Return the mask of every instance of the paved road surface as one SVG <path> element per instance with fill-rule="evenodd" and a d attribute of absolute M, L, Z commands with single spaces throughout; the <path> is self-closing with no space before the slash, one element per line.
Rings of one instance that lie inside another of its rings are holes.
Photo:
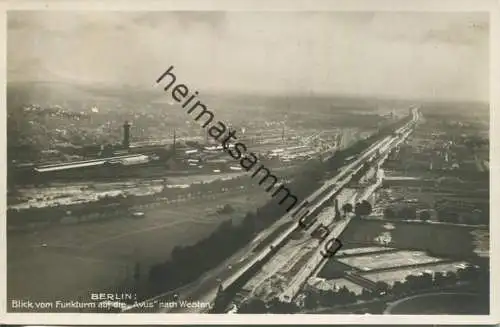
<path fill-rule="evenodd" d="M 194 286 L 180 295 L 181 299 L 196 301 L 213 301 L 215 295 L 220 284 L 229 285 L 245 271 L 259 260 L 267 255 L 271 249 L 267 246 L 257 254 L 252 250 L 266 237 L 280 227 L 286 224 L 290 226 L 286 231 L 276 238 L 274 242 L 269 243 L 276 244 L 288 237 L 296 228 L 296 222 L 290 219 L 292 214 L 286 214 L 269 228 L 262 232 L 247 246 L 225 261 L 226 262 L 212 271 L 206 274 L 204 278 Z M 309 202 L 314 203 L 319 195 L 329 189 L 338 182 L 351 174 L 353 169 L 355 170 L 359 169 L 365 161 L 374 155 L 376 151 L 386 146 L 395 139 L 389 135 L 381 141 L 376 143 L 357 157 L 357 159 L 342 169 L 341 173 L 329 180 L 319 189 L 308 198 Z M 201 310 L 194 308 L 168 308 L 161 311 L 164 312 L 179 313 L 188 312 L 198 312 Z M 331 237 L 333 237 L 348 224 L 349 220 L 345 220 L 345 222 L 336 225 L 334 230 L 326 241 Z M 314 206 L 315 209 L 330 197 L 322 196 L 322 201 Z M 406 128 L 401 128 L 397 131 L 404 131 Z M 335 185 L 335 190 L 341 185 Z M 334 189 L 329 193 L 335 193 Z M 301 279 L 297 276 L 296 280 Z"/>

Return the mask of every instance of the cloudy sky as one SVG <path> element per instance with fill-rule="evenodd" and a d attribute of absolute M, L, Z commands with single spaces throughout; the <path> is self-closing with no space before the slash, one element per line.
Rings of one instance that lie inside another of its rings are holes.
<path fill-rule="evenodd" d="M 487 13 L 421 13 L 235 12 L 45 12 L 9 12 L 8 17 L 8 81 L 51 81 L 77 83 L 101 83 L 150 87 L 158 76 L 170 65 L 174 65 L 178 80 L 184 82 L 192 89 L 216 91 L 279 93 L 309 92 L 339 94 L 393 96 L 405 98 L 488 100 L 488 51 L 489 24 Z"/>

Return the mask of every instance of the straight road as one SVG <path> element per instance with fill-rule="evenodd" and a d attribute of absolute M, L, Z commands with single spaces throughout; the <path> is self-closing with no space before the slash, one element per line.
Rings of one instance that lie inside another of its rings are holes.
<path fill-rule="evenodd" d="M 220 284 L 225 288 L 231 284 L 258 261 L 266 257 L 271 250 L 270 245 L 276 246 L 289 238 L 290 234 L 297 229 L 297 224 L 293 219 L 292 212 L 286 214 L 278 220 L 269 228 L 262 232 L 248 245 L 231 257 L 218 267 L 205 275 L 200 281 L 195 283 L 188 290 L 184 290 L 180 297 L 183 300 L 212 302 Z M 311 213 L 315 212 L 323 203 L 347 184 L 346 180 L 350 180 L 350 176 L 361 168 L 363 164 L 377 154 L 377 151 L 391 143 L 398 137 L 394 136 L 389 136 L 377 142 L 358 156 L 355 160 L 342 169 L 340 173 L 324 183 L 324 185 L 308 197 L 305 201 L 314 204 L 311 208 Z M 179 313 L 200 312 L 200 308 L 183 308 L 178 307 L 162 309 L 161 312 Z M 265 239 L 276 230 L 288 226 L 288 228 L 273 241 Z M 409 124 L 397 130 L 396 133 L 409 131 Z M 264 249 L 259 251 L 253 250 L 262 243 L 266 243 Z M 327 196 L 323 196 L 318 200 L 318 196 L 324 193 L 329 190 Z M 335 184 L 342 180 L 342 185 Z"/>

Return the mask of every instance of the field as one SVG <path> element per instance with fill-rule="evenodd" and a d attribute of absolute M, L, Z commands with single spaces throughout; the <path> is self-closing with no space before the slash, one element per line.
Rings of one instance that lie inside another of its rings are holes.
<path fill-rule="evenodd" d="M 404 249 L 411 249 L 427 251 L 444 256 L 448 256 L 452 257 L 457 256 L 464 257 L 473 254 L 477 249 L 477 244 L 473 243 L 482 235 L 484 238 L 484 233 L 479 234 L 475 231 L 482 230 L 487 231 L 487 229 L 480 227 L 472 227 L 444 224 L 427 224 L 404 222 L 391 222 L 392 227 L 388 230 L 386 222 L 374 220 L 353 220 L 344 232 L 342 236 L 345 244 L 345 248 L 356 247 L 356 243 L 375 243 L 392 247 Z M 389 244 L 381 244 L 382 235 L 389 240 Z M 487 242 L 481 242 L 482 245 L 487 246 Z M 483 251 L 488 251 L 486 247 Z"/>
<path fill-rule="evenodd" d="M 433 274 L 437 272 L 456 271 L 465 265 L 473 252 L 488 253 L 488 235 L 487 230 L 465 226 L 398 222 L 392 222 L 389 226 L 386 222 L 373 220 L 353 220 L 342 236 L 345 247 L 337 255 L 335 259 L 329 261 L 310 284 L 317 288 L 329 287 L 335 282 L 341 280 L 345 272 L 355 268 L 360 270 L 360 275 L 374 282 L 382 281 L 391 284 L 397 281 L 404 281 L 407 275 L 416 275 L 426 272 Z M 385 235 L 389 242 L 390 247 L 371 246 L 359 247 L 363 244 L 380 244 L 381 235 Z M 345 285 L 352 291 L 357 292 L 360 286 L 349 283 Z M 408 265 L 414 265 L 411 267 L 403 267 Z M 460 252 L 465 249 L 465 254 Z"/>
<path fill-rule="evenodd" d="M 467 263 L 463 261 L 462 262 L 458 262 L 438 264 L 430 266 L 418 267 L 414 267 L 410 269 L 404 269 L 392 271 L 383 272 L 375 273 L 370 273 L 362 274 L 365 278 L 369 279 L 375 282 L 383 281 L 391 285 L 398 281 L 404 281 L 406 276 L 411 275 L 417 275 L 426 272 L 434 274 L 434 273 L 438 272 L 457 271 L 460 267 L 465 265 Z"/>
<path fill-rule="evenodd" d="M 404 265 L 420 264 L 440 261 L 442 259 L 431 257 L 420 251 L 397 251 L 399 252 L 377 254 L 365 255 L 337 259 L 342 263 L 367 271 L 392 267 L 396 267 Z"/>
<path fill-rule="evenodd" d="M 486 300 L 474 294 L 462 293 L 438 293 L 434 294 L 430 294 L 410 297 L 396 302 L 389 306 L 386 313 L 397 314 L 465 314 L 471 314 L 475 315 L 482 314 L 489 314 L 489 306 Z"/>
<path fill-rule="evenodd" d="M 135 219 L 128 217 L 112 220 L 74 225 L 58 226 L 29 233 L 8 233 L 8 299 L 67 300 L 75 300 L 81 296 L 86 296 L 91 291 L 102 291 L 111 289 L 114 284 L 132 283 L 135 263 L 140 264 L 141 279 L 146 278 L 151 265 L 166 260 L 174 246 L 191 244 L 208 235 L 223 221 L 230 216 L 206 213 L 215 211 L 218 205 L 229 204 L 236 210 L 231 216 L 237 219 L 268 200 L 270 195 L 257 188 L 250 192 L 242 192 L 238 194 L 219 194 L 213 198 L 199 199 L 173 204 L 154 206 L 141 209 L 145 214 L 145 218 Z"/>
<path fill-rule="evenodd" d="M 66 184 L 54 184 L 46 187 L 26 188 L 27 189 L 19 188 L 17 191 L 18 195 L 16 200 L 17 204 L 9 205 L 9 208 L 16 208 L 23 209 L 31 206 L 36 207 L 63 205 L 78 203 L 95 201 L 99 198 L 107 195 L 114 196 L 121 194 L 138 196 L 157 193 L 161 191 L 165 183 L 162 179 L 150 180 L 129 179 L 129 180 L 109 182 L 88 182 L 74 183 L 70 185 Z M 166 187 L 185 187 L 192 183 L 209 183 L 217 179 L 229 179 L 238 177 L 247 173 L 245 172 L 228 174 L 210 175 L 175 176 L 167 178 Z"/>

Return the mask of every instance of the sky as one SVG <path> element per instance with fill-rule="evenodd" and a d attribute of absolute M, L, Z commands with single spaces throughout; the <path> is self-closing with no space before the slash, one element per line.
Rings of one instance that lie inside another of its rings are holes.
<path fill-rule="evenodd" d="M 179 83 L 185 83 L 191 90 L 274 94 L 315 93 L 454 100 L 489 101 L 489 23 L 487 13 L 305 12 L 228 12 L 218 11 L 152 12 L 12 11 L 8 13 L 7 51 L 8 81 L 46 81 L 68 83 L 96 83 L 148 87 L 172 64 Z"/>

